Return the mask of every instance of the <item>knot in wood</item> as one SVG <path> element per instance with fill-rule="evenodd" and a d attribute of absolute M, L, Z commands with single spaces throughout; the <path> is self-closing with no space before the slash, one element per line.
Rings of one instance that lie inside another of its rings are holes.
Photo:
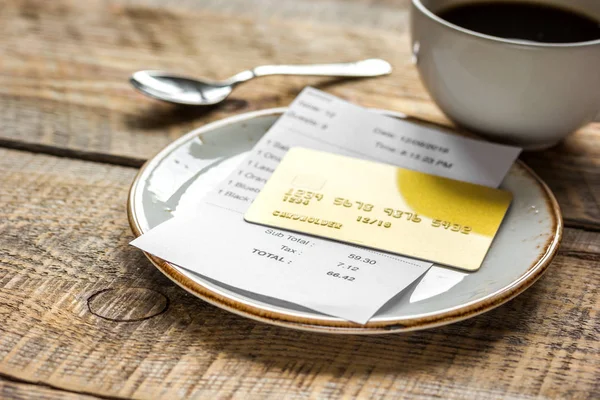
<path fill-rule="evenodd" d="M 164 313 L 169 308 L 169 301 L 168 297 L 157 291 L 145 288 L 118 288 L 116 289 L 108 288 L 95 293 L 89 297 L 87 302 L 89 311 L 93 314 L 104 319 L 117 322 L 127 322 L 140 321 L 148 319 Z"/>

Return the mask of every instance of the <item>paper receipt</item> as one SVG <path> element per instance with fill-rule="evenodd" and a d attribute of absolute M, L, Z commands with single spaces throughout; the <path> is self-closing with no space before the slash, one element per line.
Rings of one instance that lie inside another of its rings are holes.
<path fill-rule="evenodd" d="M 134 241 L 133 245 L 197 274 L 243 290 L 293 303 L 326 314 L 365 324 L 382 305 L 407 287 L 428 270 L 432 263 L 375 251 L 346 244 L 245 222 L 242 217 L 289 149 L 293 147 L 304 147 L 387 163 L 431 174 L 494 187 L 498 186 L 519 153 L 519 149 L 447 134 L 434 129 L 379 115 L 313 88 L 306 88 L 272 127 L 266 123 L 268 131 L 249 153 L 230 158 L 226 155 L 238 154 L 246 137 L 240 132 L 230 130 L 213 135 L 203 135 L 192 155 L 185 146 L 177 156 L 181 163 L 170 165 L 178 173 L 169 175 L 170 187 L 152 188 L 162 198 L 169 198 L 169 207 L 175 209 L 174 218 L 151 230 Z M 296 184 L 311 184 L 298 177 Z M 261 121 L 261 117 L 254 120 L 264 125 L 268 120 Z M 185 171 L 177 167 L 185 163 Z M 355 200 L 370 202 L 362 197 Z"/>

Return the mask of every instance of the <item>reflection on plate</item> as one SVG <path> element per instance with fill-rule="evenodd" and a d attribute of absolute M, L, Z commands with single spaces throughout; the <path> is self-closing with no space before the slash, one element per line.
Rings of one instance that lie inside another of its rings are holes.
<path fill-rule="evenodd" d="M 418 281 L 388 302 L 367 325 L 360 325 L 318 313 L 296 305 L 230 287 L 188 271 L 147 254 L 152 263 L 171 279 L 193 294 L 219 307 L 260 321 L 298 329 L 336 333 L 368 334 L 416 330 L 447 324 L 474 316 L 500 305 L 527 289 L 548 267 L 558 248 L 562 233 L 562 218 L 555 198 L 543 182 L 521 162 L 517 162 L 510 170 L 501 187 L 512 192 L 514 196 L 513 202 L 480 270 L 474 273 L 467 273 L 435 265 Z M 171 144 L 149 161 L 140 171 L 132 185 L 128 202 L 129 221 L 134 234 L 138 236 L 173 216 L 193 213 L 198 199 L 229 174 L 285 109 L 271 109 L 237 116 L 213 123 L 191 132 Z M 397 117 L 396 113 L 377 110 L 382 113 Z"/>

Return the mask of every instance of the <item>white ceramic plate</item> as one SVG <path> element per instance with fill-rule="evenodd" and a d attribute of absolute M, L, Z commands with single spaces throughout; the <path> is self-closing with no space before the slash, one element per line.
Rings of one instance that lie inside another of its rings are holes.
<path fill-rule="evenodd" d="M 361 334 L 395 332 L 429 328 L 462 320 L 482 313 L 500 305 L 522 292 L 537 280 L 549 265 L 558 248 L 562 233 L 562 219 L 558 205 L 553 195 L 543 182 L 520 161 L 511 168 L 501 187 L 512 192 L 514 199 L 510 209 L 480 270 L 474 273 L 466 273 L 436 265 L 418 281 L 393 299 L 380 310 L 368 324 L 360 325 L 329 316 L 292 304 L 230 287 L 185 270 L 147 254 L 152 263 L 171 279 L 193 294 L 221 308 L 264 322 L 305 330 Z M 285 110 L 280 108 L 244 114 L 206 125 L 185 135 L 164 149 L 143 166 L 131 187 L 128 203 L 129 220 L 134 234 L 138 236 L 175 215 L 184 215 L 192 210 L 196 200 L 229 174 L 259 139 Z M 376 110 L 397 117 L 403 117 L 395 113 Z"/>

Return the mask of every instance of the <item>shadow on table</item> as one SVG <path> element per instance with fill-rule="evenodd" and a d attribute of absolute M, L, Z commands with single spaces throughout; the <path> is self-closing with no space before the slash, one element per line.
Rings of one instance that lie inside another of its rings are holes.
<path fill-rule="evenodd" d="M 221 104 L 209 106 L 194 106 L 174 105 L 156 101 L 150 104 L 138 113 L 133 115 L 127 115 L 125 118 L 125 124 L 130 129 L 162 129 L 186 123 L 203 120 L 218 112 L 233 113 L 247 109 L 248 105 L 247 101 L 231 97 Z"/>
<path fill-rule="evenodd" d="M 293 362 L 309 364 L 322 364 L 324 368 L 335 374 L 342 374 L 344 369 L 351 369 L 355 373 L 362 370 L 371 373 L 373 369 L 382 372 L 407 373 L 428 370 L 432 373 L 456 364 L 476 366 L 482 358 L 493 356 L 507 357 L 512 353 L 520 357 L 519 345 L 524 344 L 521 339 L 528 328 L 527 316 L 533 314 L 536 305 L 534 289 L 512 302 L 490 312 L 455 324 L 423 331 L 369 336 L 347 335 L 336 335 L 294 331 L 289 329 L 256 324 L 244 339 L 229 344 L 222 351 L 233 357 L 244 357 L 268 366 L 274 363 L 282 365 Z M 235 325 L 231 325 L 229 329 L 236 329 Z"/>
<path fill-rule="evenodd" d="M 193 106 L 168 104 L 157 100 L 151 100 L 139 113 L 125 116 L 125 124 L 130 129 L 160 129 L 195 121 L 204 122 L 212 116 L 224 117 L 233 114 L 269 108 L 287 106 L 290 101 L 300 93 L 303 87 L 292 87 L 282 90 L 281 96 L 268 96 L 247 100 L 236 97 L 235 92 L 230 98 L 219 104 L 208 106 Z M 370 78 L 317 78 L 311 86 L 322 90 L 348 82 L 361 81 Z M 257 83 L 248 83 L 249 86 Z"/>

